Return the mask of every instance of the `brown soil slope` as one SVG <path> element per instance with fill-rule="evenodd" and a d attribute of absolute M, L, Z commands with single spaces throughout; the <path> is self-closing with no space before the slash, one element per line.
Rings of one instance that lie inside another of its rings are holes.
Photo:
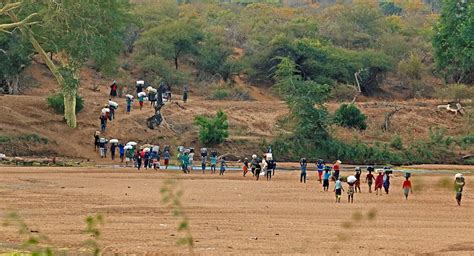
<path fill-rule="evenodd" d="M 267 89 L 245 85 L 239 80 L 239 86 L 245 87 L 255 100 L 251 101 L 212 101 L 196 95 L 191 87 L 190 100 L 184 105 L 180 100 L 178 106 L 174 103 L 165 106 L 163 111 L 167 124 L 155 130 L 151 130 L 146 127 L 145 119 L 152 115 L 153 111 L 148 105 L 140 112 L 137 102 L 130 116 L 124 113 L 125 99 L 116 99 L 120 105 L 117 115 L 117 119 L 109 124 L 105 136 L 109 138 L 117 138 L 123 141 L 133 141 L 176 145 L 183 144 L 200 146 L 197 139 L 197 128 L 193 124 L 194 117 L 201 114 L 212 115 L 220 108 L 228 114 L 230 126 L 230 137 L 220 148 L 222 152 L 240 155 L 244 152 L 254 152 L 259 150 L 263 141 L 269 141 L 279 134 L 280 128 L 275 125 L 279 119 L 286 115 L 288 111 L 284 102 L 272 96 Z M 40 87 L 29 90 L 26 95 L 14 96 L 7 95 L 0 97 L 0 135 L 37 134 L 48 139 L 50 143 L 40 149 L 24 149 L 23 155 L 46 155 L 54 154 L 67 157 L 99 160 L 93 150 L 92 135 L 99 127 L 99 112 L 108 99 L 108 81 L 90 69 L 83 70 L 80 93 L 85 98 L 85 108 L 78 116 L 78 129 L 68 129 L 61 115 L 54 114 L 46 103 L 45 97 L 57 90 L 56 82 L 45 67 L 39 64 L 33 64 L 28 71 L 36 80 Z M 347 140 L 357 138 L 370 143 L 376 140 L 389 141 L 395 133 L 401 134 L 405 142 L 428 136 L 428 127 L 436 125 L 446 128 L 449 135 L 467 134 L 472 129 L 466 116 L 453 119 L 450 114 L 436 110 L 436 101 L 409 101 L 393 102 L 389 104 L 371 101 L 358 103 L 364 113 L 368 115 L 369 130 L 361 133 L 341 128 L 334 128 L 334 133 L 340 138 Z M 395 104 L 404 108 L 393 117 L 393 132 L 383 133 L 380 128 L 385 114 Z M 329 111 L 334 111 L 339 104 L 328 103 Z M 91 89 L 96 84 L 100 85 L 98 92 Z M 0 153 L 6 149 L 0 146 Z M 175 95 L 181 93 L 176 90 Z"/>

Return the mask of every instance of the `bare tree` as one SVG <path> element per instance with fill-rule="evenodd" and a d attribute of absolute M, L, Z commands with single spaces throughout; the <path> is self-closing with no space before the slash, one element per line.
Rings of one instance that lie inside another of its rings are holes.
<path fill-rule="evenodd" d="M 394 106 L 393 110 L 389 111 L 391 112 L 386 113 L 384 117 L 384 121 L 381 127 L 384 132 L 386 132 L 390 131 L 391 127 L 391 118 L 398 112 L 404 107 Z"/>

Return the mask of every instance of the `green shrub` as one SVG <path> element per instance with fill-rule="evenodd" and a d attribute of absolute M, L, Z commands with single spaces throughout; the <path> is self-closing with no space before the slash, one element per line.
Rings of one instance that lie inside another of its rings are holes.
<path fill-rule="evenodd" d="M 213 93 L 211 97 L 211 99 L 218 100 L 223 100 L 229 97 L 230 93 L 230 91 L 226 89 L 216 89 Z"/>
<path fill-rule="evenodd" d="M 48 144 L 49 142 L 49 140 L 48 139 L 37 134 L 20 134 L 22 135 L 12 136 L 4 135 L 0 135 L 0 144 L 5 144 L 7 143 L 20 141 L 27 142 L 36 142 L 44 144 Z"/>
<path fill-rule="evenodd" d="M 341 126 L 351 128 L 353 128 L 361 130 L 365 130 L 367 127 L 366 121 L 367 117 L 353 104 L 342 104 L 338 110 L 336 110 L 334 121 Z"/>
<path fill-rule="evenodd" d="M 22 134 L 24 135 L 20 135 L 16 138 L 21 141 L 33 142 L 37 142 L 41 143 L 46 144 L 49 142 L 47 138 L 42 137 L 37 134 Z"/>
<path fill-rule="evenodd" d="M 60 94 L 56 94 L 49 96 L 47 99 L 47 105 L 54 109 L 55 112 L 59 114 L 64 114 L 64 99 L 63 95 L 59 93 Z M 84 107 L 84 101 L 82 97 L 78 95 L 76 95 L 76 113 L 80 112 Z"/>
<path fill-rule="evenodd" d="M 250 94 L 248 90 L 242 89 L 238 87 L 228 86 L 217 86 L 214 90 L 207 98 L 207 99 L 214 100 L 233 100 L 248 101 L 253 99 Z"/>
<path fill-rule="evenodd" d="M 195 124 L 200 126 L 199 134 L 199 138 L 200 142 L 207 146 L 217 145 L 223 142 L 229 135 L 228 128 L 227 115 L 221 110 L 219 110 L 216 115 L 216 116 L 212 118 L 208 118 L 204 116 L 196 116 L 195 120 Z"/>
<path fill-rule="evenodd" d="M 399 135 L 395 135 L 397 136 L 394 136 L 390 143 L 390 146 L 394 149 L 401 150 L 403 149 L 403 145 L 401 137 Z"/>

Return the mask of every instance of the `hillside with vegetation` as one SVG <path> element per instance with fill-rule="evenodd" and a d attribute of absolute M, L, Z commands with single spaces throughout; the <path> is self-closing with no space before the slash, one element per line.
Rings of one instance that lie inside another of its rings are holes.
<path fill-rule="evenodd" d="M 239 158 L 260 151 L 271 144 L 278 160 L 296 160 L 304 156 L 310 159 L 320 158 L 359 163 L 473 163 L 474 143 L 474 114 L 472 110 L 474 94 L 473 2 L 449 0 L 434 9 L 432 4 L 395 2 L 389 3 L 308 4 L 303 7 L 292 7 L 278 4 L 250 3 L 243 4 L 198 2 L 182 3 L 164 0 L 159 2 L 143 1 L 117 1 L 113 4 L 68 4 L 63 9 L 21 1 L 22 7 L 8 10 L 0 16 L 0 24 L 8 25 L 19 21 L 25 21 L 18 28 L 5 26 L 6 33 L 0 33 L 0 48 L 6 57 L 0 59 L 0 79 L 5 92 L 11 94 L 0 97 L 0 152 L 12 155 L 62 156 L 100 161 L 93 150 L 92 135 L 98 128 L 100 110 L 108 99 L 108 85 L 114 80 L 118 81 L 120 97 L 134 92 L 135 80 L 143 80 L 156 87 L 162 82 L 169 84 L 175 96 L 173 102 L 163 107 L 164 124 L 156 130 L 147 129 L 145 120 L 154 112 L 147 105 L 144 111 L 134 110 L 130 116 L 119 112 L 118 119 L 110 124 L 105 136 L 151 143 L 200 146 L 208 144 L 200 139 L 196 116 L 214 116 L 219 109 L 225 113 L 229 122 L 229 136 L 222 143 L 209 145 Z M 64 99 L 64 119 L 47 104 L 46 97 L 57 94 Z M 463 114 L 454 115 L 436 106 L 448 103 L 460 103 L 464 108 Z M 184 84 L 190 86 L 190 100 L 185 104 L 179 101 Z M 91 7 L 107 11 L 98 19 Z M 61 12 L 75 10 L 76 15 L 63 17 Z M 84 108 L 75 117 L 76 104 Z"/>

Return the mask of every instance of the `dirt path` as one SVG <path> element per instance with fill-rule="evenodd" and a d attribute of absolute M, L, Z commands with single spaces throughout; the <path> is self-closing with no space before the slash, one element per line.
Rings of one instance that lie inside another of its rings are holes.
<path fill-rule="evenodd" d="M 243 178 L 240 173 L 230 172 L 224 176 L 195 174 L 188 175 L 166 172 L 138 172 L 126 169 L 28 168 L 9 168 L 0 168 L 0 210 L 3 215 L 7 209 L 17 211 L 31 229 L 49 237 L 54 247 L 77 253 L 83 246 L 82 242 L 88 238 L 83 232 L 85 215 L 100 213 L 106 218 L 100 243 L 105 253 L 164 254 L 187 253 L 186 249 L 175 245 L 181 234 L 177 230 L 177 220 L 161 202 L 160 190 L 165 179 L 175 179 L 184 194 L 182 201 L 188 216 L 197 254 L 334 254 L 351 255 L 441 253 L 471 256 L 474 252 L 474 201 L 472 176 L 468 176 L 462 207 L 456 207 L 453 192 L 437 185 L 442 180 L 451 180 L 452 176 L 429 175 L 412 177 L 416 190 L 406 202 L 401 193 L 402 176 L 395 174 L 390 195 L 377 196 L 367 193 L 366 185 L 362 184 L 363 194 L 355 194 L 355 204 L 342 203 L 335 205 L 333 193 L 323 193 L 312 172 L 308 184 L 299 184 L 297 172 L 279 172 L 272 182 L 254 181 L 251 177 Z M 22 240 L 17 236 L 15 227 L 0 227 L 0 253 L 14 249 Z"/>

